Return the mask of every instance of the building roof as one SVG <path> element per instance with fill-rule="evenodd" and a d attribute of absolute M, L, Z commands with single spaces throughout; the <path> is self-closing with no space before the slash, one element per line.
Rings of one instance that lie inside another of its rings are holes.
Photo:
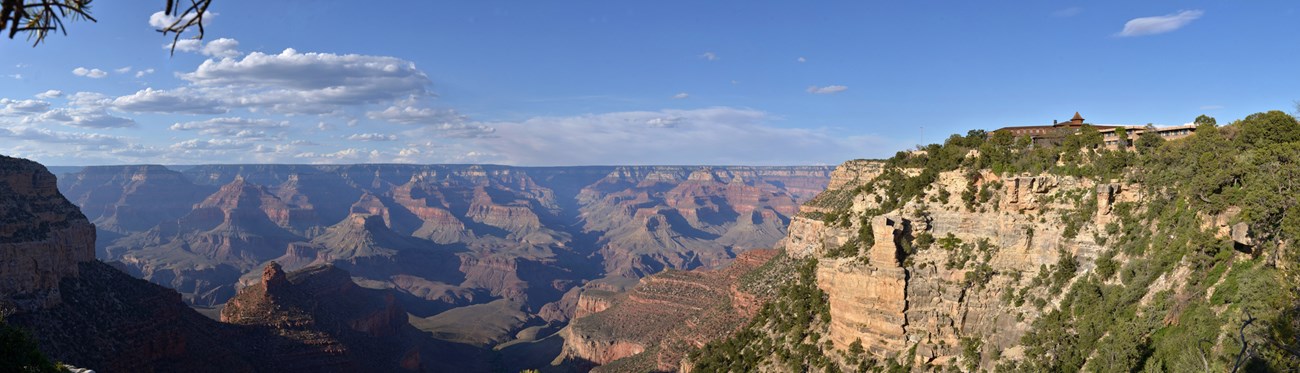
<path fill-rule="evenodd" d="M 1072 121 L 1083 121 L 1084 119 L 1080 114 L 1079 112 L 1076 112 L 1071 120 Z"/>

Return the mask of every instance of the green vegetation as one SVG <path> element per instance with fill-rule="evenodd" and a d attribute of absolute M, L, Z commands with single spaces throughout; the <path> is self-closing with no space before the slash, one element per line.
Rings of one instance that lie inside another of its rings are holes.
<path fill-rule="evenodd" d="M 1211 117 L 1198 117 L 1195 135 L 1180 141 L 1138 141 L 1139 153 L 1127 175 L 1147 188 L 1143 192 L 1152 197 L 1140 205 L 1123 203 L 1113 206 L 1118 222 L 1105 227 L 1112 248 L 1097 258 L 1097 269 L 1071 286 L 1058 307 L 1040 318 L 1023 341 L 1027 358 L 1021 364 L 1005 363 L 999 369 L 1026 371 L 1167 371 L 1294 370 L 1300 367 L 1296 336 L 1296 283 L 1276 265 L 1280 259 L 1295 263 L 1294 253 L 1280 258 L 1276 249 L 1280 242 L 1294 242 L 1300 235 L 1296 206 L 1300 190 L 1293 189 L 1300 177 L 1300 124 L 1280 111 L 1253 115 L 1220 129 Z M 1236 219 L 1246 222 L 1257 245 L 1236 251 L 1231 241 L 1219 239 L 1204 227 L 1201 215 L 1223 213 L 1231 207 L 1242 209 Z M 1162 276 L 1171 276 L 1180 265 L 1188 271 L 1185 288 L 1149 294 L 1151 286 Z M 1073 259 L 1058 263 L 1050 282 L 1054 290 L 1075 275 Z M 1132 257 L 1123 266 L 1114 259 L 1119 251 Z M 1110 282 L 1118 272 L 1120 283 Z"/>
<path fill-rule="evenodd" d="M 34 373 L 55 372 L 67 372 L 68 370 L 60 365 L 53 363 L 40 352 L 35 342 L 23 331 L 5 324 L 2 317 L 0 319 L 0 372 L 30 372 Z"/>
<path fill-rule="evenodd" d="M 773 365 L 788 371 L 839 371 L 830 358 L 830 340 L 822 340 L 822 334 L 830 320 L 829 306 L 826 294 L 816 287 L 815 273 L 817 261 L 811 258 L 797 262 L 797 280 L 788 282 L 781 290 L 777 298 L 765 305 L 747 325 L 729 337 L 709 343 L 702 348 L 691 353 L 690 358 L 695 364 L 695 370 L 701 372 L 745 372 L 758 371 L 760 366 Z M 875 363 L 867 359 L 858 359 L 859 366 Z"/>
<path fill-rule="evenodd" d="M 1021 360 L 1000 360 L 996 348 L 987 352 L 997 371 L 1181 372 L 1186 371 L 1300 371 L 1300 251 L 1294 248 L 1300 236 L 1300 124 L 1292 116 L 1276 111 L 1252 115 L 1221 128 L 1213 117 L 1198 116 L 1193 136 L 1167 142 L 1149 126 L 1127 149 L 1107 150 L 1099 133 L 1089 126 L 1046 142 L 977 130 L 888 159 L 883 173 L 868 184 L 823 198 L 824 221 L 843 227 L 894 211 L 910 202 L 948 202 L 946 194 L 931 190 L 940 173 L 963 170 L 969 181 L 960 199 L 970 211 L 986 211 L 998 184 L 978 181 L 986 173 L 1072 176 L 1101 183 L 1120 180 L 1142 199 L 1111 204 L 1108 224 L 1095 226 L 1098 197 L 1086 188 L 1046 197 L 1048 202 L 1072 207 L 1038 212 L 1039 223 L 1059 223 L 1066 241 L 1086 233 L 1103 247 L 1092 261 L 1062 249 L 1055 264 L 1045 265 L 1022 286 L 1019 270 L 1001 275 L 1014 277 L 1014 284 L 998 291 L 1004 304 L 1035 307 L 1042 312 L 1021 342 L 1025 349 Z M 789 312 L 792 302 L 818 292 L 805 277 L 790 287 L 811 286 L 803 291 L 790 291 L 746 328 L 725 341 L 707 346 L 696 357 L 712 371 L 746 371 L 777 365 L 794 372 L 860 368 L 862 346 L 850 345 L 836 365 L 816 356 L 827 349 L 817 335 L 827 324 L 812 311 Z M 942 249 L 946 252 L 944 268 L 966 271 L 963 287 L 981 287 L 997 274 L 988 263 L 996 248 L 986 240 L 966 242 L 950 234 L 938 238 L 925 234 L 915 237 L 910 250 Z M 961 340 L 959 369 L 976 370 L 989 341 L 966 337 Z M 1216 218 L 1248 227 L 1247 243 L 1235 242 L 1210 221 Z M 859 215 L 848 210 L 856 196 L 865 196 L 879 205 Z M 908 360 L 888 359 L 865 369 L 901 370 Z M 853 251 L 836 254 L 857 255 L 862 243 L 854 242 Z M 1026 226 L 1026 234 L 1033 241 L 1033 227 Z M 855 241 L 873 236 L 860 232 Z"/>

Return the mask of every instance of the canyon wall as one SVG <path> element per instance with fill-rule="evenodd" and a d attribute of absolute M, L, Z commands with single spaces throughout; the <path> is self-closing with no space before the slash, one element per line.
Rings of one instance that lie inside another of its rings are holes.
<path fill-rule="evenodd" d="M 485 165 L 211 165 L 188 167 L 178 172 L 159 166 L 89 166 L 58 184 L 100 224 L 99 258 L 119 262 L 130 274 L 179 291 L 187 303 L 212 308 L 228 301 L 243 286 L 256 283 L 260 270 L 273 260 L 290 271 L 317 265 L 334 265 L 349 272 L 366 286 L 396 289 L 398 302 L 426 328 L 455 324 L 437 317 L 446 311 L 504 300 L 509 309 L 491 322 L 511 325 L 485 340 L 505 340 L 527 325 L 562 324 L 575 314 L 578 288 L 589 286 L 619 290 L 643 276 L 669 269 L 720 268 L 748 249 L 770 247 L 781 239 L 799 204 L 821 191 L 832 177 L 830 167 L 649 166 L 589 167 L 514 167 Z M 516 321 L 519 312 L 528 315 L 522 323 Z M 449 331 L 429 330 L 437 336 Z"/>
<path fill-rule="evenodd" d="M 1116 183 L 1099 185 L 1088 179 L 1048 175 L 1000 176 L 985 171 L 972 180 L 962 171 L 942 172 L 925 192 L 894 210 L 877 216 L 883 191 L 864 191 L 852 195 L 849 204 L 838 207 L 850 217 L 845 224 L 806 215 L 794 217 L 782 246 L 794 257 L 819 257 L 818 286 L 829 295 L 831 319 L 827 336 L 839 350 L 859 341 L 875 358 L 892 358 L 914 347 L 918 363 L 952 365 L 962 352 L 962 338 L 977 340 L 1006 357 L 1021 354 L 1020 339 L 1044 311 L 1043 306 L 1009 299 L 1039 298 L 1054 302 L 1061 294 L 1049 294 L 1047 287 L 1030 285 L 1032 279 L 1053 274 L 1063 259 L 1077 264 L 1080 275 L 1090 269 L 1102 250 L 1097 240 L 1107 236 L 1104 227 L 1111 219 L 1110 208 L 1117 202 L 1138 200 L 1137 188 Z M 853 161 L 838 168 L 832 175 L 861 175 L 854 177 L 841 176 L 834 179 L 828 193 L 852 189 L 871 182 L 882 165 L 869 166 Z M 990 199 L 970 206 L 960 196 L 969 187 L 990 189 Z M 1082 209 L 1096 209 L 1085 214 L 1096 218 L 1080 223 L 1069 236 L 1064 219 Z M 872 245 L 862 245 L 861 234 L 870 232 Z M 917 247 L 921 235 L 927 236 L 928 246 Z M 813 207 L 807 211 L 830 212 L 832 208 Z"/>

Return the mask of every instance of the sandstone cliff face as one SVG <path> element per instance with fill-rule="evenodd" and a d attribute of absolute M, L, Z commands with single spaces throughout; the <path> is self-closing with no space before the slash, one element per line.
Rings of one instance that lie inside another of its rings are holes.
<path fill-rule="evenodd" d="M 1020 297 L 1041 298 L 1053 304 L 1061 294 L 1049 294 L 1046 286 L 1032 287 L 1029 280 L 1053 272 L 1063 253 L 1077 261 L 1081 272 L 1090 270 L 1102 247 L 1093 238 L 1104 236 L 1113 203 L 1136 200 L 1135 187 L 1048 175 L 1004 176 L 985 173 L 971 181 L 958 170 L 941 174 L 927 193 L 884 215 L 872 216 L 867 212 L 879 206 L 873 193 L 852 196 L 851 221 L 846 227 L 809 217 L 795 217 L 783 246 L 792 256 L 821 258 L 817 273 L 819 287 L 829 295 L 831 318 L 828 337 L 840 350 L 857 340 L 878 359 L 896 357 L 915 346 L 917 361 L 949 366 L 959 358 L 961 338 L 974 338 L 1012 358 L 1020 353 L 1019 340 L 1044 310 L 1028 302 L 1011 302 L 1004 292 Z M 837 168 L 832 186 L 846 191 L 869 181 L 880 169 L 857 161 Z M 1066 235 L 1065 215 L 1094 198 L 1097 202 L 1092 220 L 1080 223 L 1073 237 Z M 971 185 L 988 188 L 993 192 L 991 200 L 969 207 L 958 197 Z M 940 242 L 912 252 L 906 252 L 922 234 L 936 239 L 955 238 L 961 243 L 945 249 Z M 858 254 L 843 258 L 826 257 L 830 251 L 852 244 Z M 858 234 L 868 231 L 862 225 L 870 225 L 873 245 L 862 246 Z"/>
<path fill-rule="evenodd" d="M 839 166 L 831 173 L 829 183 L 826 188 L 827 190 L 849 189 L 866 183 L 872 180 L 885 170 L 882 162 L 863 160 L 853 160 L 844 163 Z"/>
<path fill-rule="evenodd" d="M 580 365 L 587 364 L 595 366 L 597 371 L 669 371 L 678 369 L 689 350 L 726 335 L 740 326 L 756 312 L 760 301 L 753 295 L 740 290 L 739 278 L 773 259 L 778 253 L 774 250 L 751 250 L 742 254 L 727 268 L 715 271 L 667 271 L 644 278 L 627 293 L 588 290 L 580 296 L 578 317 L 561 334 L 565 340 L 563 357 Z"/>
<path fill-rule="evenodd" d="M 79 263 L 94 261 L 95 231 L 81 212 L 61 195 L 56 187 L 56 178 L 41 165 L 25 160 L 0 156 L 0 312 L 32 311 L 57 305 L 62 301 L 59 284 L 62 279 L 79 275 Z"/>

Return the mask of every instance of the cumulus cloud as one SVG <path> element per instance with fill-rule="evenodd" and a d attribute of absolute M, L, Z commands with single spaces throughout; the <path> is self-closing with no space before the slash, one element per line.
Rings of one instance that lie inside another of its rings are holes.
<path fill-rule="evenodd" d="M 479 155 L 486 155 L 483 160 L 511 164 L 539 165 L 643 164 L 772 164 L 827 163 L 860 157 L 871 147 L 883 145 L 883 141 L 867 136 L 842 136 L 819 130 L 777 127 L 768 123 L 777 119 L 763 111 L 722 107 L 704 109 L 619 112 L 561 117 L 539 117 L 517 122 L 494 122 L 489 124 L 496 128 L 498 137 L 475 140 Z"/>
<path fill-rule="evenodd" d="M 676 94 L 671 97 L 673 99 L 684 99 L 689 97 L 689 94 L 685 92 L 681 92 Z"/>
<path fill-rule="evenodd" d="M 127 67 L 123 67 L 113 70 L 119 74 L 124 74 L 128 73 L 133 70 L 131 66 L 125 66 Z"/>
<path fill-rule="evenodd" d="M 147 68 L 149 69 L 145 69 L 137 71 L 135 75 L 136 78 L 141 78 L 147 75 L 154 73 L 156 71 L 152 68 Z"/>
<path fill-rule="evenodd" d="M 38 114 L 25 117 L 21 122 L 30 124 L 41 123 L 55 123 L 68 126 L 97 129 L 136 127 L 137 123 L 133 119 L 115 116 L 100 108 L 61 108 L 51 110 Z"/>
<path fill-rule="evenodd" d="M 398 137 L 396 135 L 375 133 L 363 133 L 361 134 L 354 134 L 347 137 L 348 140 L 355 141 L 397 141 Z"/>
<path fill-rule="evenodd" d="M 278 54 L 251 53 L 241 59 L 206 60 L 192 73 L 181 74 L 180 77 L 196 87 L 208 89 L 229 98 L 228 105 L 248 107 L 264 107 L 277 112 L 315 114 L 331 112 L 343 105 L 369 104 L 394 101 L 406 97 L 428 95 L 429 78 L 411 62 L 393 57 L 349 54 L 343 55 L 324 53 L 300 53 L 292 49 L 287 49 Z"/>
<path fill-rule="evenodd" d="M 199 134 L 216 137 L 223 137 L 266 140 L 280 138 L 281 136 L 265 132 L 271 130 L 283 129 L 289 126 L 287 122 L 264 119 L 254 119 L 238 117 L 224 117 L 222 118 L 213 118 L 201 121 L 175 123 L 168 128 L 174 131 L 198 131 Z"/>
<path fill-rule="evenodd" d="M 312 163 L 348 163 L 377 162 L 386 161 L 392 157 L 386 157 L 384 153 L 377 150 L 370 150 L 355 148 L 349 148 L 330 153 L 305 152 L 294 155 L 298 158 L 312 159 Z"/>
<path fill-rule="evenodd" d="M 193 13 L 185 15 L 183 18 L 177 16 L 169 15 L 162 11 L 159 11 L 152 14 L 149 19 L 149 25 L 157 29 L 164 29 L 169 27 L 176 23 L 179 20 L 183 19 L 187 22 L 195 17 Z M 204 14 L 202 24 L 206 26 L 219 14 L 209 11 Z"/>
<path fill-rule="evenodd" d="M 42 128 L 22 127 L 0 128 L 0 137 L 10 138 L 15 140 L 54 144 L 67 144 L 87 146 L 121 146 L 125 144 L 124 140 L 120 137 L 91 133 L 54 131 Z"/>
<path fill-rule="evenodd" d="M 46 99 L 59 98 L 63 96 L 63 92 L 59 90 L 48 90 L 46 91 L 35 95 L 36 98 L 41 99 Z"/>
<path fill-rule="evenodd" d="M 715 61 L 719 59 L 719 57 L 714 52 L 708 51 L 698 56 L 708 61 Z"/>
<path fill-rule="evenodd" d="M 821 87 L 815 86 L 810 86 L 805 90 L 809 93 L 816 94 L 833 94 L 845 91 L 849 87 L 842 85 L 829 85 Z"/>
<path fill-rule="evenodd" d="M 1143 17 L 1130 20 L 1125 23 L 1123 30 L 1118 33 L 1117 36 L 1124 37 L 1151 35 L 1165 33 L 1177 30 L 1187 25 L 1202 16 L 1204 12 L 1200 10 L 1184 10 L 1176 13 L 1160 16 Z"/>
<path fill-rule="evenodd" d="M 215 99 L 207 97 L 199 92 L 192 92 L 184 89 L 170 90 L 158 90 L 147 88 L 130 95 L 122 96 L 113 99 L 108 103 L 116 109 L 133 112 L 172 113 L 201 114 L 221 114 L 228 111 L 221 103 Z"/>
<path fill-rule="evenodd" d="M 181 52 L 198 53 L 207 56 L 219 58 L 236 58 L 244 54 L 238 50 L 239 43 L 237 40 L 228 38 L 221 38 L 205 43 L 197 39 L 187 39 L 177 40 L 172 43 L 163 44 L 162 48 Z"/>
<path fill-rule="evenodd" d="M 410 102 L 403 101 L 388 107 L 381 111 L 373 111 L 367 112 L 367 117 L 371 119 L 403 124 L 420 125 L 432 125 L 448 123 L 459 123 L 464 121 L 468 118 L 450 109 L 437 109 L 422 107 L 417 107 Z"/>
<path fill-rule="evenodd" d="M 190 139 L 171 145 L 171 148 L 177 150 L 239 150 L 252 148 L 254 144 L 250 142 L 232 139 Z"/>
<path fill-rule="evenodd" d="M 238 117 L 225 117 L 223 118 L 214 118 L 201 121 L 197 121 L 176 123 L 169 127 L 172 130 L 182 131 L 193 130 L 201 130 L 217 128 L 234 128 L 241 129 L 258 128 L 262 129 L 269 128 L 284 128 L 288 126 L 287 122 L 280 122 L 263 119 L 253 119 Z"/>
<path fill-rule="evenodd" d="M 84 67 L 76 67 L 72 72 L 74 75 L 97 79 L 105 77 L 109 74 L 102 70 L 96 68 L 94 69 L 88 69 Z"/>
<path fill-rule="evenodd" d="M 0 116 L 17 116 L 44 113 L 50 109 L 50 103 L 39 100 L 13 100 L 5 98 L 0 98 Z"/>
<path fill-rule="evenodd" d="M 67 96 L 69 106 L 85 108 L 101 108 L 109 106 L 113 101 L 111 97 L 100 93 L 92 92 L 77 92 Z"/>

